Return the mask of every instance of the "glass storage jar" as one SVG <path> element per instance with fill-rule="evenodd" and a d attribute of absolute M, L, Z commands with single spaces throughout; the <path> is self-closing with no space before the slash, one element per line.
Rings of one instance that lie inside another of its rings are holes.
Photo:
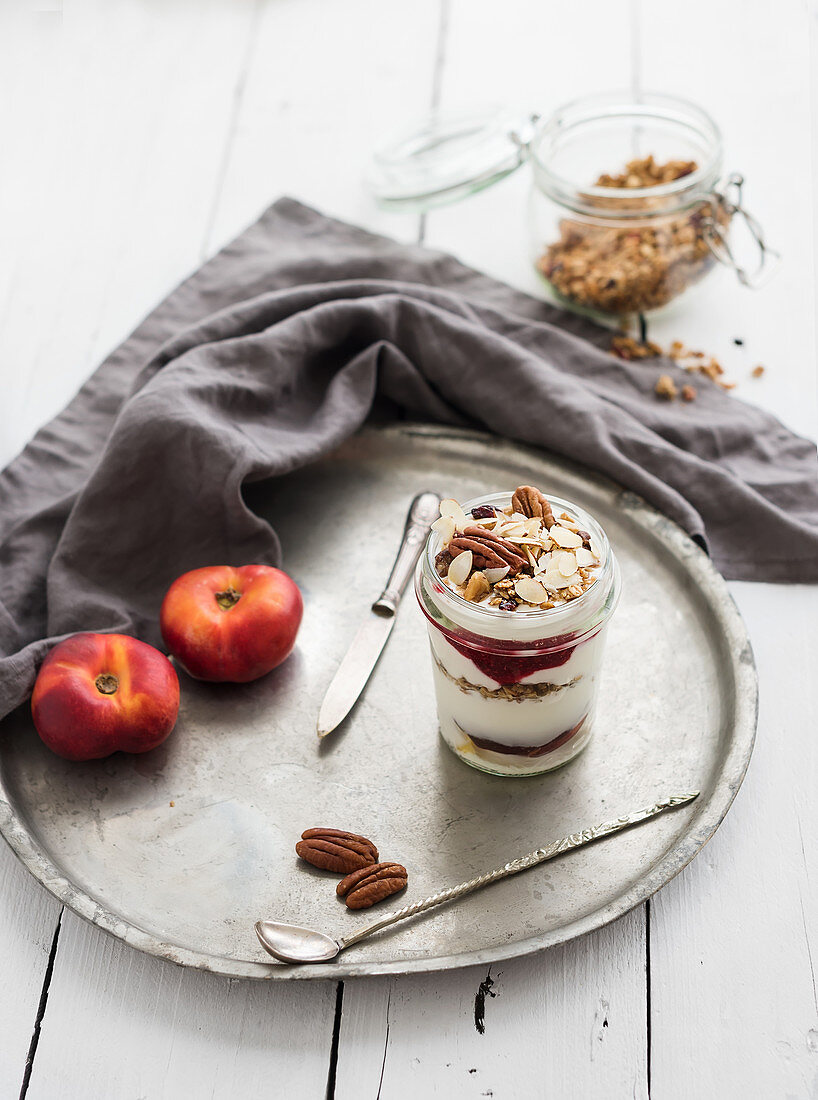
<path fill-rule="evenodd" d="M 767 248 L 759 225 L 742 206 L 742 176 L 723 176 L 721 131 L 705 111 L 682 99 L 656 94 L 612 93 L 585 97 L 562 106 L 544 120 L 534 114 L 521 126 L 506 112 L 495 109 L 432 118 L 424 127 L 376 155 L 370 186 L 383 207 L 427 209 L 484 189 L 528 162 L 532 167 L 530 218 L 531 259 L 555 299 L 570 308 L 607 318 L 646 313 L 666 306 L 720 263 L 732 268 L 743 285 L 756 286 L 774 254 Z M 729 236 L 738 217 L 744 221 L 758 256 L 750 272 L 734 257 Z"/>

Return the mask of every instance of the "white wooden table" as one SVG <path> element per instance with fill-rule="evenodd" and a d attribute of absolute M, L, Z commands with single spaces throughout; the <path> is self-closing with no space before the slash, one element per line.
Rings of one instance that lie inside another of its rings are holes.
<path fill-rule="evenodd" d="M 650 333 L 717 353 L 739 384 L 738 397 L 764 405 L 803 435 L 816 432 L 809 45 L 817 11 L 803 0 L 652 1 L 594 0 L 562 5 L 536 0 L 171 0 L 63 0 L 33 0 L 0 16 L 0 462 L 9 461 L 39 425 L 58 412 L 97 363 L 173 285 L 283 193 L 336 215 L 411 241 L 420 238 L 521 287 L 539 292 L 526 260 L 524 173 L 464 203 L 421 218 L 378 212 L 360 184 L 372 146 L 431 108 L 498 101 L 522 109 L 548 109 L 577 94 L 630 84 L 691 96 L 710 109 L 726 131 L 728 164 L 748 178 L 747 200 L 785 256 L 778 279 L 753 295 L 719 272 Z M 818 626 L 818 590 L 735 583 L 731 588 L 750 627 L 759 668 L 762 700 L 758 742 L 748 777 L 723 828 L 697 859 L 659 895 L 612 926 L 567 946 L 486 970 L 342 983 L 253 984 L 184 971 L 134 952 L 65 911 L 0 847 L 0 1096 L 38 1100 L 233 1097 L 450 1098 L 809 1097 L 818 1095 L 818 1002 L 812 958 L 818 953 L 818 831 L 815 812 Z M 475 1028 L 475 996 L 485 999 L 485 1033 Z M 760 382 L 748 378 L 756 362 L 768 367 Z"/>

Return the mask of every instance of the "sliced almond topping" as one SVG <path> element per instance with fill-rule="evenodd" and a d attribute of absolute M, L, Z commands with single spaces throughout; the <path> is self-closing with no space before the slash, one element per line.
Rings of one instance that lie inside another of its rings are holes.
<path fill-rule="evenodd" d="M 553 566 L 544 572 L 538 575 L 538 579 L 549 588 L 555 591 L 565 586 L 566 578 Z"/>
<path fill-rule="evenodd" d="M 471 571 L 473 562 L 473 554 L 471 550 L 467 550 L 457 555 L 452 561 L 449 567 L 447 578 L 450 583 L 456 585 L 464 585 Z"/>
<path fill-rule="evenodd" d="M 450 516 L 454 519 L 457 530 L 463 531 L 468 521 L 462 509 L 456 500 L 450 499 L 444 499 L 440 505 L 440 512 L 442 517 Z"/>
<path fill-rule="evenodd" d="M 489 584 L 493 585 L 504 578 L 509 573 L 509 565 L 502 568 L 491 568 L 483 570 L 484 575 Z"/>
<path fill-rule="evenodd" d="M 575 572 L 572 576 L 567 577 L 558 569 L 551 568 L 545 575 L 540 578 L 549 587 L 559 590 L 570 587 L 573 584 L 581 582 L 581 578 L 579 574 Z"/>
<path fill-rule="evenodd" d="M 535 573 L 540 574 L 553 567 L 553 555 L 548 552 L 543 552 L 538 559 Z"/>
<path fill-rule="evenodd" d="M 564 527 L 556 525 L 550 528 L 549 534 L 551 539 L 559 546 L 565 548 L 577 548 L 582 546 L 582 538 L 575 532 L 571 531 Z"/>
<path fill-rule="evenodd" d="M 538 605 L 548 599 L 548 595 L 542 584 L 530 577 L 522 577 L 515 582 L 515 590 L 518 596 L 526 602 L 534 605 Z"/>
<path fill-rule="evenodd" d="M 528 533 L 524 523 L 514 523 L 512 524 L 504 524 L 502 530 L 502 536 L 510 539 L 523 538 L 528 538 Z"/>
<path fill-rule="evenodd" d="M 577 559 L 571 551 L 565 550 L 554 555 L 557 567 L 564 576 L 569 577 L 575 573 L 577 568 Z"/>
<path fill-rule="evenodd" d="M 569 603 L 580 596 L 595 583 L 603 555 L 599 543 L 592 541 L 575 516 L 563 511 L 549 531 L 539 516 L 524 515 L 518 503 L 504 509 L 496 508 L 492 515 L 477 518 L 467 516 L 456 500 L 447 498 L 440 505 L 441 517 L 432 525 L 445 550 L 437 555 L 436 568 L 450 587 L 467 599 L 494 608 L 511 599 L 522 601 L 526 607 L 548 609 Z M 525 561 L 524 574 L 510 575 L 513 568 L 498 562 L 506 553 L 495 556 L 462 549 L 463 543 L 451 545 L 456 538 L 465 536 L 467 529 L 479 544 L 503 543 L 508 551 L 513 547 Z"/>
<path fill-rule="evenodd" d="M 445 548 L 454 536 L 456 528 L 455 519 L 450 515 L 442 516 L 431 525 L 433 530 L 441 535 L 442 545 Z"/>
<path fill-rule="evenodd" d="M 503 535 L 508 541 L 520 546 L 535 546 L 541 549 L 542 545 L 539 539 L 535 539 L 528 535 L 518 535 L 512 534 L 510 535 Z"/>

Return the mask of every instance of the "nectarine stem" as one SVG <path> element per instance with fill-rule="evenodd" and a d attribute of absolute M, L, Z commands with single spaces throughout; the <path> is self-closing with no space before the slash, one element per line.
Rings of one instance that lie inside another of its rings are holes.
<path fill-rule="evenodd" d="M 117 677 L 111 674 L 100 674 L 95 681 L 95 685 L 100 693 L 107 695 L 112 695 L 117 691 L 119 684 Z"/>
<path fill-rule="evenodd" d="M 224 611 L 231 609 L 240 599 L 241 594 L 231 586 L 224 590 L 216 593 L 215 598 L 220 608 Z"/>

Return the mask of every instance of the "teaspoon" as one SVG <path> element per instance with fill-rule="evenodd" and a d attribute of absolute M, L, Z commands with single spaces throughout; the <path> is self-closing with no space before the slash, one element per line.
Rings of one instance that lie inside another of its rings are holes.
<path fill-rule="evenodd" d="M 647 808 L 568 836 L 507 863 L 503 867 L 442 891 L 387 915 L 358 931 L 337 939 L 316 930 L 290 924 L 266 920 L 257 921 L 254 926 L 260 943 L 268 953 L 278 960 L 289 963 L 313 963 L 331 961 L 342 951 L 381 929 L 445 903 L 455 900 L 494 882 L 544 862 L 564 853 L 643 822 L 667 810 L 688 804 L 698 797 L 699 791 L 664 799 Z"/>

